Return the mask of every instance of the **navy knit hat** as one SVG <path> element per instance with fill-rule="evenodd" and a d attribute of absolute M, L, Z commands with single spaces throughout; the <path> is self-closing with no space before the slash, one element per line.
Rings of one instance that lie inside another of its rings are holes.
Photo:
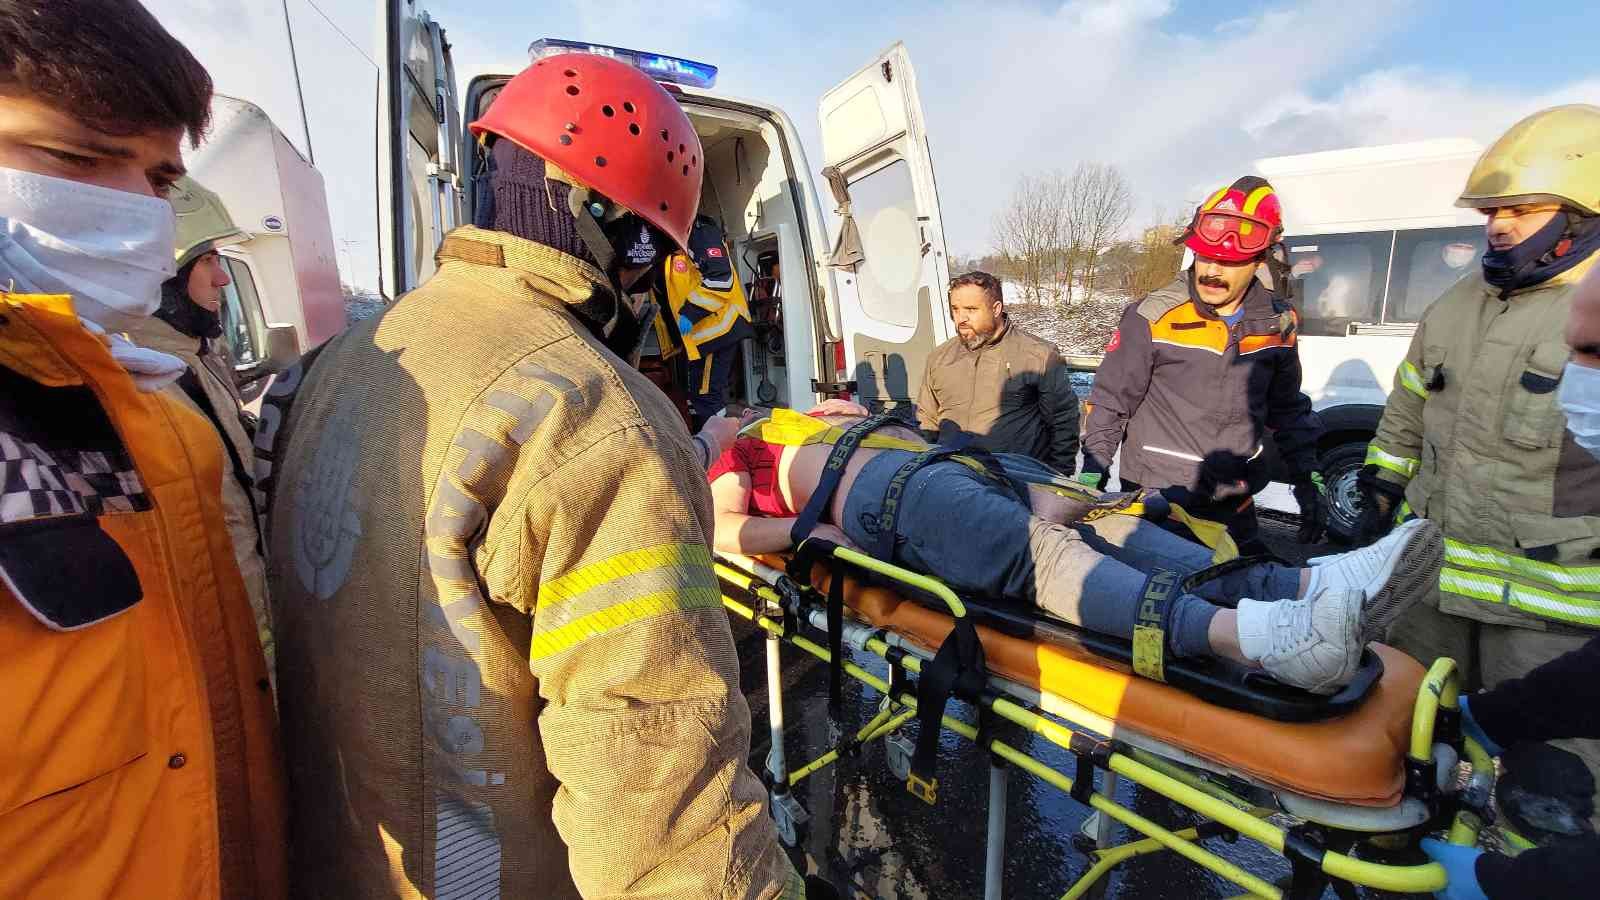
<path fill-rule="evenodd" d="M 509 140 L 495 140 L 491 150 L 487 179 L 487 190 L 479 193 L 475 211 L 475 224 L 547 246 L 594 265 L 595 261 L 579 236 L 567 203 L 570 186 L 558 181 L 546 180 L 545 160 Z"/>

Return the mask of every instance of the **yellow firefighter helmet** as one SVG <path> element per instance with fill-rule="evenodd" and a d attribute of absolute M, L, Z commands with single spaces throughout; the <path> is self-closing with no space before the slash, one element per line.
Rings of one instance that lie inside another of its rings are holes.
<path fill-rule="evenodd" d="M 176 242 L 175 255 L 177 267 L 181 268 L 201 255 L 226 245 L 240 243 L 249 239 L 249 235 L 235 224 L 219 196 L 188 176 L 183 176 L 174 184 L 168 198 L 176 214 Z"/>
<path fill-rule="evenodd" d="M 1456 206 L 1482 209 L 1532 203 L 1559 203 L 1591 215 L 1600 215 L 1600 105 L 1572 104 L 1545 109 L 1520 120 L 1483 153 L 1470 174 Z"/>

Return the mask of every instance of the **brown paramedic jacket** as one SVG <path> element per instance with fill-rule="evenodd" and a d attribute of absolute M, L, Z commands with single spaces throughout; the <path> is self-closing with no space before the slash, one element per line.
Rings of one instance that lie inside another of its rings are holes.
<path fill-rule="evenodd" d="M 497 232 L 463 226 L 446 237 L 434 276 L 376 317 L 351 327 L 269 391 L 257 444 L 278 447 L 257 481 L 272 495 L 269 557 L 278 645 L 279 688 L 294 795 L 292 828 L 296 894 L 311 897 L 771 897 L 803 890 L 776 841 L 762 786 L 746 765 L 751 732 L 730 631 L 710 562 L 710 490 L 682 420 L 659 389 L 597 342 L 564 306 L 587 298 L 602 275 L 570 256 Z"/>
<path fill-rule="evenodd" d="M 918 427 L 934 440 L 946 441 L 957 431 L 973 434 L 979 444 L 991 450 L 1029 455 L 1069 475 L 1074 472 L 1079 444 L 1079 406 L 1065 364 L 1056 346 L 1025 331 L 1008 321 L 1000 335 L 971 351 L 956 337 L 937 348 L 928 358 L 917 402 Z"/>
<path fill-rule="evenodd" d="M 97 336 L 82 328 L 67 296 L 0 294 L 0 370 L 16 425 L 36 432 L 24 458 L 13 435 L 4 437 L 6 483 L 14 488 L 20 458 L 32 459 L 40 476 L 49 470 L 100 509 L 96 523 L 121 549 L 137 578 L 138 601 L 110 618 L 66 631 L 33 614 L 49 596 L 19 596 L 10 579 L 0 579 L 0 898 L 280 898 L 287 895 L 286 789 L 271 695 L 250 609 L 226 531 L 219 493 L 224 457 L 212 425 L 180 399 L 165 393 L 140 393 Z M 72 463 L 82 449 L 107 456 L 111 478 L 68 476 L 100 467 Z M 15 546 L 18 508 L 10 502 L 0 542 Z M 93 586 L 106 586 L 116 568 L 100 566 Z M 64 524 L 65 515 L 38 515 L 36 525 Z M 81 549 L 73 564 L 91 565 Z M 6 566 L 33 563 L 7 556 Z"/>
<path fill-rule="evenodd" d="M 1440 580 L 1439 608 L 1447 613 L 1481 621 L 1543 630 L 1550 627 L 1600 628 L 1600 462 L 1574 442 L 1558 403 L 1559 383 L 1570 352 L 1563 335 L 1575 286 L 1600 256 L 1596 254 L 1546 282 L 1515 291 L 1504 299 L 1476 271 L 1460 280 L 1427 309 L 1401 364 L 1366 461 L 1384 479 L 1406 488 L 1402 516 L 1412 513 L 1437 521 L 1446 538 L 1446 557 Z"/>

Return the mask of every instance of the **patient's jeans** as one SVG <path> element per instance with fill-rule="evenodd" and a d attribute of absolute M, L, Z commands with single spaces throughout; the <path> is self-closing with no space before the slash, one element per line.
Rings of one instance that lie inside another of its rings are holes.
<path fill-rule="evenodd" d="M 1211 551 L 1132 516 L 1112 515 L 1081 526 L 1060 526 L 1032 516 L 1024 502 L 960 462 L 939 462 L 921 469 L 908 480 L 900 503 L 893 563 L 935 576 L 959 592 L 995 599 L 1030 601 L 1058 618 L 1104 634 L 1130 639 L 1148 575 L 1158 567 L 1186 575 L 1211 566 Z M 1175 599 L 1167 626 L 1169 649 L 1177 656 L 1209 654 L 1208 627 L 1218 608 L 1211 600 L 1230 604 L 1241 598 L 1275 600 L 1295 597 L 1299 583 L 1299 570 L 1265 563 L 1220 576 Z M 846 499 L 841 530 L 868 553 L 880 547 L 878 521 L 886 488 L 897 470 L 912 456 L 908 451 L 883 451 L 866 463 Z"/>

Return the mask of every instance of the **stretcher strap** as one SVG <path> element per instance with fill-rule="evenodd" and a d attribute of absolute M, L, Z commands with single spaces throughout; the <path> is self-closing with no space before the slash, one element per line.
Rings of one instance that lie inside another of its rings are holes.
<path fill-rule="evenodd" d="M 1182 593 L 1195 593 L 1197 588 L 1202 585 L 1232 573 L 1243 571 L 1259 565 L 1275 564 L 1287 567 L 1293 567 L 1289 562 L 1273 554 L 1254 554 L 1247 556 L 1238 556 L 1232 559 L 1220 562 L 1191 574 L 1180 582 L 1179 587 Z M 1219 605 L 1231 606 L 1236 605 L 1237 598 L 1227 598 L 1227 601 L 1219 601 Z"/>
<path fill-rule="evenodd" d="M 970 617 L 954 618 L 954 628 L 941 644 L 933 660 L 924 665 L 919 679 L 917 696 L 919 729 L 907 784 L 908 791 L 930 805 L 936 802 L 938 782 L 935 774 L 941 722 L 949 698 L 954 694 L 976 703 L 986 684 L 986 672 L 983 648 Z"/>
<path fill-rule="evenodd" d="M 1167 627 L 1172 602 L 1179 580 L 1176 572 L 1165 569 L 1154 569 L 1146 581 L 1132 638 L 1133 668 L 1138 675 L 1158 681 L 1165 682 L 1164 659 Z"/>
<path fill-rule="evenodd" d="M 1007 479 L 1000 461 L 985 449 L 967 443 L 969 439 L 950 445 L 931 447 L 915 455 L 898 469 L 887 486 L 878 518 L 879 544 L 874 553 L 881 560 L 893 562 L 898 532 L 898 515 L 900 503 L 910 479 L 920 470 L 935 463 L 958 456 L 970 458 L 981 466 L 984 474 L 1009 493 L 1015 494 L 1015 489 Z M 945 527 L 952 527 L 954 523 L 945 523 Z"/>
<path fill-rule="evenodd" d="M 791 542 L 797 547 L 808 538 L 832 500 L 850 458 L 866 436 L 873 431 L 890 424 L 905 424 L 891 413 L 880 413 L 857 422 L 835 443 L 826 461 L 815 490 L 791 528 Z"/>

